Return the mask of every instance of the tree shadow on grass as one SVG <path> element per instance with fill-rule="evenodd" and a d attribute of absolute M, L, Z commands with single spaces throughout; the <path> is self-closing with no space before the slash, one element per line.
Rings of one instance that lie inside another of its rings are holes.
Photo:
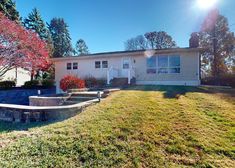
<path fill-rule="evenodd" d="M 184 95 L 191 92 L 205 93 L 214 94 L 221 93 L 230 97 L 234 97 L 235 99 L 235 89 L 219 87 L 209 87 L 201 86 L 197 87 L 189 86 L 174 86 L 156 85 L 146 85 L 142 86 L 132 86 L 128 88 L 125 89 L 128 90 L 133 90 L 152 91 L 158 91 L 163 92 L 164 98 L 178 98 L 182 95 Z"/>

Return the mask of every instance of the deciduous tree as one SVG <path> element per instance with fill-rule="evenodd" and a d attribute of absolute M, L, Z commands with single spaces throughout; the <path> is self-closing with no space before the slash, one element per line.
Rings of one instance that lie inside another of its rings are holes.
<path fill-rule="evenodd" d="M 148 41 L 149 42 L 152 49 L 159 49 L 172 48 L 176 47 L 176 43 L 171 36 L 164 31 L 158 31 L 160 32 L 153 31 L 155 32 L 151 32 L 145 33 L 145 36 Z"/>
<path fill-rule="evenodd" d="M 147 49 L 148 47 L 147 41 L 143 35 L 139 35 L 135 37 L 127 40 L 125 43 L 125 50 L 130 50 L 128 51 L 135 50 L 140 50 Z"/>
<path fill-rule="evenodd" d="M 130 39 L 125 42 L 125 50 L 135 50 L 152 49 L 160 49 L 169 48 L 173 48 L 177 47 L 176 43 L 172 38 L 171 36 L 166 33 L 167 32 L 162 31 L 156 32 L 158 31 L 154 31 L 152 32 L 148 32 L 143 35 L 145 36 L 141 35 L 137 36 L 138 37 L 132 38 Z"/>
<path fill-rule="evenodd" d="M 8 19 L 4 14 L 0 13 L 0 76 L 2 76 L 9 70 L 15 67 L 21 67 L 30 71 L 31 73 L 31 79 L 37 70 L 42 70 L 47 69 L 50 65 L 47 46 L 45 42 L 39 38 L 37 34 L 29 30 L 24 29 L 22 26 Z"/>

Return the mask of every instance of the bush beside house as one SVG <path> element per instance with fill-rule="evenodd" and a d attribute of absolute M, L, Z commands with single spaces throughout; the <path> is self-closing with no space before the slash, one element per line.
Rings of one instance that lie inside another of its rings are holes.
<path fill-rule="evenodd" d="M 86 87 L 89 88 L 98 87 L 102 87 L 106 86 L 107 81 L 105 80 L 107 79 L 100 78 L 98 79 L 92 76 L 88 76 L 84 78 L 85 84 Z"/>
<path fill-rule="evenodd" d="M 0 84 L 0 89 L 9 89 L 16 86 L 16 85 L 15 81 L 1 81 Z"/>
<path fill-rule="evenodd" d="M 224 75 L 220 77 L 206 77 L 202 79 L 201 83 L 204 85 L 213 85 L 226 86 L 230 86 L 234 88 L 235 88 L 235 74 L 227 74 L 225 75 Z"/>
<path fill-rule="evenodd" d="M 85 88 L 85 81 L 75 76 L 69 75 L 65 76 L 65 77 L 61 79 L 60 84 L 60 88 L 65 92 L 69 90 L 70 89 L 76 89 Z"/>

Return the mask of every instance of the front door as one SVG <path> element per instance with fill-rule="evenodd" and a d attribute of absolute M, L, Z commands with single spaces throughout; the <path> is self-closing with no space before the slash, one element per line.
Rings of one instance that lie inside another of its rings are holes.
<path fill-rule="evenodd" d="M 122 72 L 121 76 L 124 77 L 128 77 L 128 72 L 130 68 L 130 58 L 123 58 L 122 63 Z"/>

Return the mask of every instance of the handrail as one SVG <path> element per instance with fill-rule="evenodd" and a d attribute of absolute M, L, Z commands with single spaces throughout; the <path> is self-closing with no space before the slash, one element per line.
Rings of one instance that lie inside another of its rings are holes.
<path fill-rule="evenodd" d="M 120 73 L 119 75 L 119 69 L 111 67 L 107 70 L 107 84 L 110 84 L 110 81 L 115 78 L 118 77 L 119 77 Z M 124 76 L 128 78 L 128 84 L 130 84 L 132 78 L 135 77 L 135 69 L 132 67 L 131 67 L 127 70 L 127 74 Z"/>

